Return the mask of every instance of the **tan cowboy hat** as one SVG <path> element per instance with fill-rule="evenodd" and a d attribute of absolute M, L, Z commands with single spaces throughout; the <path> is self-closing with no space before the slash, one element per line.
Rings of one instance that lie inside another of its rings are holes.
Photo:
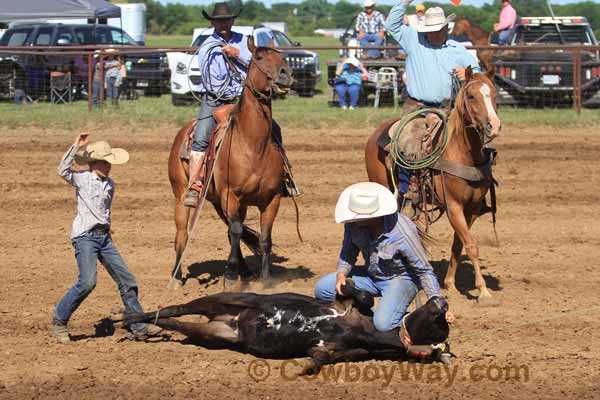
<path fill-rule="evenodd" d="M 397 212 L 398 208 L 397 202 L 395 197 L 387 188 L 380 184 L 372 182 L 360 182 L 347 187 L 341 194 L 338 200 L 335 211 L 335 221 L 338 223 L 346 223 L 389 215 Z"/>
<path fill-rule="evenodd" d="M 376 3 L 374 0 L 365 0 L 364 3 L 364 8 L 373 7 L 377 4 Z"/>
<path fill-rule="evenodd" d="M 220 3 L 215 3 L 212 13 L 210 15 L 204 10 L 202 10 L 202 13 L 205 18 L 209 20 L 219 19 L 223 19 L 236 18 L 238 17 L 241 11 L 234 15 L 227 4 L 227 3 L 222 2 Z"/>
<path fill-rule="evenodd" d="M 76 153 L 75 158 L 78 163 L 86 163 L 103 160 L 108 162 L 111 164 L 125 164 L 129 159 L 129 154 L 126 150 L 119 148 L 112 148 L 108 142 L 104 141 L 100 141 L 88 144 L 84 150 L 80 150 Z"/>
<path fill-rule="evenodd" d="M 455 20 L 456 15 L 454 13 L 445 18 L 444 10 L 440 7 L 432 7 L 427 9 L 424 16 L 424 20 L 417 26 L 417 32 L 435 32 L 440 31 L 444 27 L 450 22 Z"/>

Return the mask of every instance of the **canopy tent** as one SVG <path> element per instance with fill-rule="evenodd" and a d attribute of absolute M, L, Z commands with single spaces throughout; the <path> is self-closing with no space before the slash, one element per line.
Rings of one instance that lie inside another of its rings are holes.
<path fill-rule="evenodd" d="M 2 7 L 0 7 L 0 22 L 7 22 L 19 20 L 28 20 L 58 18 L 121 18 L 121 10 L 118 6 L 109 3 L 103 0 L 2 0 Z"/>

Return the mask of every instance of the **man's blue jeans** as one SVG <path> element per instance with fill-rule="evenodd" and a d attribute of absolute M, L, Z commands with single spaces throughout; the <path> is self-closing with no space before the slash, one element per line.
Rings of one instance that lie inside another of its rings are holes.
<path fill-rule="evenodd" d="M 512 29 L 506 29 L 498 32 L 498 43 L 499 45 L 503 45 L 507 43 L 511 35 L 512 31 Z"/>
<path fill-rule="evenodd" d="M 365 37 L 362 39 L 360 39 L 360 43 L 361 47 L 379 46 L 383 46 L 384 41 L 377 33 L 371 34 L 365 33 Z M 367 55 L 372 58 L 377 58 L 381 55 L 381 50 L 377 49 L 369 49 L 365 51 Z"/>
<path fill-rule="evenodd" d="M 350 106 L 355 107 L 357 106 L 361 89 L 361 85 L 357 84 L 347 85 L 349 84 L 336 84 L 336 90 L 338 94 L 338 98 L 340 107 L 348 106 L 346 99 L 346 94 L 348 93 L 350 97 Z"/>
<path fill-rule="evenodd" d="M 204 95 L 200 107 L 197 124 L 196 125 L 194 135 L 194 140 L 192 144 L 192 151 L 205 152 L 208 148 L 211 136 L 216 126 L 216 121 L 213 115 L 215 109 L 225 103 L 217 102 L 208 99 L 208 96 Z M 272 134 L 274 139 L 279 146 L 283 148 L 281 129 L 274 119 L 272 121 Z"/>
<path fill-rule="evenodd" d="M 407 275 L 403 275 L 387 280 L 379 280 L 363 274 L 355 267 L 350 273 L 348 277 L 352 279 L 357 289 L 365 291 L 375 296 L 381 296 L 378 306 L 374 309 L 373 323 L 375 328 L 379 331 L 389 331 L 399 326 L 408 307 L 417 294 L 418 289 L 411 277 Z M 325 276 L 318 281 L 315 287 L 315 297 L 322 300 L 330 301 L 334 301 L 336 296 L 336 291 L 335 287 L 337 272 L 334 272 Z M 361 269 L 367 269 L 364 267 L 358 267 Z"/>
<path fill-rule="evenodd" d="M 55 311 L 55 322 L 66 325 L 72 315 L 96 286 L 97 272 L 97 261 L 101 262 L 117 285 L 126 313 L 142 313 L 143 311 L 138 299 L 138 289 L 135 277 L 129 270 L 113 242 L 108 234 L 103 234 L 90 232 L 72 240 L 79 271 L 79 276 L 77 281 L 62 298 L 57 305 Z M 146 328 L 146 324 L 135 324 L 130 327 L 134 331 L 142 331 Z"/>

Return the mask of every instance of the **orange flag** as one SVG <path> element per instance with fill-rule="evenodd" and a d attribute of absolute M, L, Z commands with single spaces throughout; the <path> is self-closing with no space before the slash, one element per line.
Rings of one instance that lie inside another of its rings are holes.
<path fill-rule="evenodd" d="M 458 6 L 461 2 L 461 0 L 451 0 L 452 3 L 456 6 Z"/>

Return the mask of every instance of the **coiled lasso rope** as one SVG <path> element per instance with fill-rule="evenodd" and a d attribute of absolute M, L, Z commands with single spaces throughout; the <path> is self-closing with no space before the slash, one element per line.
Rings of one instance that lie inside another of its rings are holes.
<path fill-rule="evenodd" d="M 432 108 L 430 109 L 422 109 L 416 110 L 410 113 L 403 118 L 398 126 L 391 132 L 390 153 L 390 157 L 394 164 L 410 170 L 422 169 L 427 168 L 436 163 L 444 151 L 448 142 L 448 119 L 446 113 L 438 109 Z M 405 157 L 398 143 L 401 133 L 408 123 L 428 113 L 435 113 L 442 121 L 444 126 L 438 146 L 435 147 L 430 154 L 419 160 L 410 160 Z"/>

